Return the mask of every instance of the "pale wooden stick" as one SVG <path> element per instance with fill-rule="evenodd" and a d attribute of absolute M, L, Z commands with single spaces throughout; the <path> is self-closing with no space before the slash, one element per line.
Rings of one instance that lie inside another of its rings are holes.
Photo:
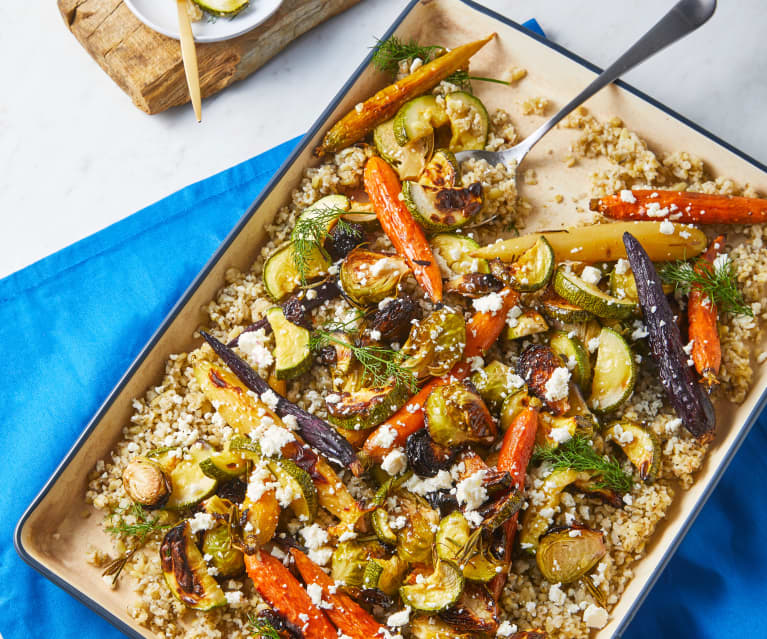
<path fill-rule="evenodd" d="M 191 22 L 187 8 L 187 0 L 177 0 L 177 4 L 179 25 L 181 49 L 187 84 L 191 100 L 198 123 L 201 121 L 201 97 L 198 64 L 194 39 L 191 26 Z"/>

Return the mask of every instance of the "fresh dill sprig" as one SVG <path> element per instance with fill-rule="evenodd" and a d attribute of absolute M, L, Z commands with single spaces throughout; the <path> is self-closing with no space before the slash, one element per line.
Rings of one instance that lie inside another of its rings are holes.
<path fill-rule="evenodd" d="M 414 39 L 406 42 L 393 35 L 386 40 L 377 40 L 377 44 L 373 46 L 375 50 L 372 60 L 372 64 L 381 71 L 386 71 L 396 74 L 399 70 L 400 61 L 406 60 L 410 63 L 418 57 L 426 64 L 445 48 L 435 45 L 420 46 Z"/>
<path fill-rule="evenodd" d="M 106 531 L 116 536 L 134 538 L 133 548 L 108 564 L 102 575 L 113 577 L 112 584 L 116 583 L 122 570 L 135 553 L 146 544 L 155 533 L 169 529 L 173 524 L 163 523 L 163 519 L 158 515 L 151 518 L 141 505 L 134 503 L 127 509 L 117 509 L 109 515 L 112 525 L 106 527 Z M 136 521 L 129 521 L 130 517 Z"/>
<path fill-rule="evenodd" d="M 311 214 L 298 218 L 292 233 L 293 241 L 293 247 L 292 256 L 294 265 L 299 274 L 302 285 L 306 284 L 309 271 L 310 257 L 315 250 L 319 250 L 327 259 L 330 259 L 323 247 L 323 243 L 330 227 L 334 222 L 340 231 L 353 235 L 358 235 L 360 231 L 340 217 L 349 212 L 344 209 L 326 207 L 313 210 Z"/>
<path fill-rule="evenodd" d="M 325 329 L 316 329 L 310 339 L 310 349 L 319 350 L 331 344 L 336 344 L 349 348 L 352 354 L 363 368 L 373 386 L 385 386 L 393 382 L 396 385 L 406 387 L 414 393 L 417 389 L 416 378 L 411 370 L 401 364 L 404 358 L 402 353 L 383 346 L 372 345 L 360 346 L 354 344 L 352 340 L 348 341 L 341 339 Z"/>
<path fill-rule="evenodd" d="M 490 78 L 470 75 L 468 71 L 464 69 L 459 69 L 445 79 L 445 82 L 448 82 L 460 87 L 465 90 L 471 91 L 471 81 L 490 82 L 510 86 L 510 82 L 494 78 Z"/>
<path fill-rule="evenodd" d="M 280 639 L 280 635 L 270 622 L 264 619 L 260 619 L 249 613 L 248 618 L 248 628 L 251 635 L 261 639 Z"/>
<path fill-rule="evenodd" d="M 599 455 L 594 449 L 587 438 L 581 436 L 577 436 L 556 447 L 536 447 L 531 458 L 536 462 L 548 462 L 552 467 L 553 471 L 568 469 L 579 471 L 593 472 L 598 474 L 597 486 L 623 493 L 629 492 L 633 485 L 633 480 L 621 467 L 615 459 Z"/>
<path fill-rule="evenodd" d="M 700 257 L 694 263 L 682 260 L 666 264 L 661 270 L 660 274 L 663 281 L 673 285 L 687 295 L 692 288 L 696 287 L 714 303 L 720 311 L 735 314 L 753 316 L 752 309 L 745 301 L 739 289 L 733 265 L 730 259 L 725 256 L 719 256 L 712 265 Z"/>

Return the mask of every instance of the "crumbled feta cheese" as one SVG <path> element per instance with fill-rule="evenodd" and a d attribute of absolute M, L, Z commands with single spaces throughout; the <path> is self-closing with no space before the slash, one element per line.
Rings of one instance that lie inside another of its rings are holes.
<path fill-rule="evenodd" d="M 630 264 L 627 259 L 621 258 L 616 262 L 615 269 L 616 274 L 622 275 L 628 272 L 629 268 L 630 268 Z"/>
<path fill-rule="evenodd" d="M 387 449 L 395 442 L 397 435 L 396 431 L 392 427 L 386 424 L 379 428 L 373 436 L 374 441 L 370 443 Z"/>
<path fill-rule="evenodd" d="M 370 331 L 370 338 L 375 341 L 381 340 L 382 336 L 381 332 L 378 330 L 376 330 L 375 329 Z"/>
<path fill-rule="evenodd" d="M 305 296 L 306 300 L 310 300 L 309 301 L 313 300 L 317 298 L 317 292 L 315 289 L 311 288 L 306 291 Z"/>
<path fill-rule="evenodd" d="M 324 545 L 328 542 L 328 535 L 327 531 L 317 524 L 313 524 L 309 526 L 306 526 L 299 531 L 305 542 L 308 549 L 316 549 Z"/>
<path fill-rule="evenodd" d="M 283 423 L 289 430 L 294 431 L 298 429 L 298 424 L 297 419 L 294 415 L 290 414 L 286 414 L 282 418 Z"/>
<path fill-rule="evenodd" d="M 511 624 L 508 620 L 504 620 L 499 626 L 496 635 L 498 637 L 509 637 L 517 632 L 517 625 Z"/>
<path fill-rule="evenodd" d="M 386 455 L 382 461 L 381 467 L 384 471 L 393 476 L 397 475 L 404 471 L 407 467 L 407 457 L 402 449 L 398 448 L 393 450 Z"/>
<path fill-rule="evenodd" d="M 406 606 L 403 610 L 397 612 L 390 615 L 387 620 L 387 625 L 391 627 L 396 627 L 403 626 L 409 623 L 411 610 L 410 606 Z"/>
<path fill-rule="evenodd" d="M 581 273 L 581 278 L 586 282 L 594 285 L 598 284 L 602 277 L 602 272 L 598 269 L 589 265 L 585 267 Z"/>
<path fill-rule="evenodd" d="M 499 311 L 503 306 L 503 298 L 497 291 L 473 300 L 473 305 L 476 310 L 480 312 L 489 312 L 493 313 Z"/>
<path fill-rule="evenodd" d="M 601 629 L 607 624 L 608 618 L 608 613 L 602 608 L 593 604 L 589 604 L 585 610 L 583 616 L 583 620 L 588 627 Z"/>
<path fill-rule="evenodd" d="M 620 198 L 623 202 L 630 203 L 636 203 L 636 199 L 632 191 L 627 189 L 620 190 Z"/>
<path fill-rule="evenodd" d="M 320 585 L 315 583 L 307 584 L 306 590 L 313 604 L 319 608 L 322 604 L 322 589 Z"/>
<path fill-rule="evenodd" d="M 224 593 L 226 600 L 229 605 L 239 605 L 242 601 L 242 591 L 228 591 Z"/>
<path fill-rule="evenodd" d="M 272 411 L 276 410 L 279 400 L 278 396 L 273 390 L 269 389 L 260 395 L 261 401 Z"/>
<path fill-rule="evenodd" d="M 483 482 L 486 474 L 486 470 L 479 470 L 458 483 L 456 489 L 456 496 L 459 506 L 465 505 L 467 510 L 475 510 L 487 500 L 488 494 Z"/>
<path fill-rule="evenodd" d="M 565 367 L 559 367 L 553 371 L 545 385 L 545 398 L 547 402 L 555 402 L 567 398 L 569 393 L 569 382 L 571 375 L 570 371 Z"/>
<path fill-rule="evenodd" d="M 550 430 L 549 436 L 552 440 L 556 441 L 558 444 L 562 444 L 568 441 L 573 437 L 566 426 L 561 426 L 563 427 L 554 428 Z"/>
<path fill-rule="evenodd" d="M 713 262 L 713 267 L 715 271 L 719 271 L 728 266 L 729 260 L 729 256 L 723 253 L 718 255 Z"/>
<path fill-rule="evenodd" d="M 264 345 L 262 341 L 263 331 L 257 331 L 255 332 L 246 332 L 239 335 L 237 345 L 242 353 L 246 355 L 247 359 L 259 368 L 265 368 L 271 365 L 274 360 L 271 352 Z"/>
<path fill-rule="evenodd" d="M 660 224 L 659 229 L 660 233 L 666 235 L 673 235 L 674 231 L 674 227 L 673 223 L 668 220 L 663 220 Z"/>
<path fill-rule="evenodd" d="M 401 515 L 392 520 L 389 521 L 389 527 L 394 531 L 399 530 L 405 527 L 407 523 L 407 517 Z"/>
<path fill-rule="evenodd" d="M 599 337 L 595 337 L 590 339 L 587 343 L 587 347 L 590 353 L 594 352 L 598 349 L 599 345 Z"/>
<path fill-rule="evenodd" d="M 526 602 L 525 607 L 528 613 L 533 614 L 535 613 L 536 609 L 536 602 L 534 601 L 530 601 Z"/>
<path fill-rule="evenodd" d="M 633 503 L 633 496 L 627 493 L 623 495 L 623 502 L 627 505 L 632 505 Z"/>
<path fill-rule="evenodd" d="M 674 434 L 682 424 L 682 419 L 677 417 L 670 420 L 665 424 L 665 429 L 668 434 Z"/>
<path fill-rule="evenodd" d="M 427 478 L 421 478 L 414 474 L 405 482 L 404 487 L 408 490 L 422 496 L 428 493 L 440 490 L 448 490 L 453 488 L 453 479 L 447 470 L 440 470 L 435 477 Z"/>
<path fill-rule="evenodd" d="M 559 584 L 554 584 L 549 587 L 548 597 L 551 602 L 556 604 L 561 605 L 565 602 L 566 598 L 565 593 L 561 589 Z"/>
<path fill-rule="evenodd" d="M 190 529 L 192 534 L 212 529 L 215 524 L 215 520 L 212 514 L 202 512 L 198 512 L 193 517 L 189 519 Z"/>
<path fill-rule="evenodd" d="M 631 335 L 631 339 L 634 341 L 641 339 L 648 336 L 648 332 L 645 326 L 640 322 L 635 322 L 635 327 Z"/>
<path fill-rule="evenodd" d="M 262 454 L 267 457 L 277 457 L 281 456 L 282 448 L 289 443 L 295 441 L 295 436 L 287 429 L 277 425 L 273 423 L 260 426 L 253 430 L 248 434 L 253 441 L 258 441 Z"/>
<path fill-rule="evenodd" d="M 518 306 L 515 305 L 508 311 L 506 320 L 508 325 L 513 328 L 519 323 L 518 319 L 523 313 L 522 309 Z"/>
<path fill-rule="evenodd" d="M 468 364 L 469 363 L 471 371 L 478 371 L 482 369 L 484 365 L 484 359 L 480 356 L 474 356 L 467 359 Z"/>

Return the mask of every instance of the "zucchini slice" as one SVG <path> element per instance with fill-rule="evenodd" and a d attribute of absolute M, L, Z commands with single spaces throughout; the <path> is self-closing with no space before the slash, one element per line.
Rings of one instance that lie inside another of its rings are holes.
<path fill-rule="evenodd" d="M 464 580 L 462 574 L 456 565 L 448 561 L 438 560 L 434 569 L 433 573 L 420 582 L 400 587 L 399 592 L 404 604 L 409 606 L 414 610 L 425 612 L 438 612 L 446 609 L 455 603 L 463 592 Z"/>
<path fill-rule="evenodd" d="M 333 425 L 346 430 L 366 430 L 376 426 L 398 411 L 411 395 L 407 386 L 400 384 L 390 384 L 383 387 L 365 387 L 350 391 L 344 391 L 337 393 L 338 401 L 327 403 L 328 419 Z"/>
<path fill-rule="evenodd" d="M 397 535 L 391 528 L 389 524 L 389 516 L 387 511 L 383 508 L 379 507 L 371 514 L 371 523 L 376 536 L 383 542 L 392 545 L 396 545 L 397 541 Z"/>
<path fill-rule="evenodd" d="M 224 606 L 228 603 L 221 587 L 209 573 L 201 552 L 196 546 L 189 521 L 185 520 L 166 532 L 160 547 L 161 566 L 164 578 L 173 595 L 189 608 L 204 611 Z"/>
<path fill-rule="evenodd" d="M 489 117 L 486 108 L 478 98 L 466 92 L 455 92 L 445 96 L 445 108 L 450 124 L 452 134 L 449 146 L 450 150 L 454 152 L 469 150 L 484 150 L 487 141 L 489 129 Z"/>
<path fill-rule="evenodd" d="M 206 475 L 200 466 L 200 462 L 208 458 L 211 454 L 211 447 L 203 442 L 196 442 L 188 452 L 190 459 L 185 459 L 178 463 L 169 474 L 172 486 L 172 492 L 164 508 L 175 510 L 188 508 L 197 504 L 212 494 L 216 489 L 218 484 L 217 480 Z"/>
<path fill-rule="evenodd" d="M 412 180 L 420 177 L 432 155 L 434 143 L 434 135 L 428 135 L 413 141 L 403 146 L 398 143 L 394 134 L 394 120 L 392 119 L 377 126 L 373 133 L 373 141 L 381 157 L 389 163 L 398 174 L 401 180 Z"/>
<path fill-rule="evenodd" d="M 482 209 L 483 201 L 483 192 L 481 183 L 476 182 L 464 188 L 444 188 L 427 186 L 411 181 L 405 181 L 402 185 L 402 194 L 404 202 L 412 215 L 428 232 L 440 232 L 453 230 L 466 224 Z"/>
<path fill-rule="evenodd" d="M 564 299 L 587 310 L 597 316 L 606 319 L 624 319 L 631 316 L 635 311 L 635 304 L 625 300 L 621 300 L 604 292 L 596 286 L 585 281 L 573 273 L 566 271 L 561 265 L 554 274 L 553 289 Z"/>
<path fill-rule="evenodd" d="M 546 293 L 541 301 L 541 309 L 545 315 L 554 321 L 576 324 L 587 322 L 594 319 L 594 315 L 580 306 L 571 303 L 549 290 Z"/>
<path fill-rule="evenodd" d="M 514 340 L 545 332 L 549 329 L 548 324 L 543 316 L 535 310 L 527 309 L 518 316 L 509 321 L 505 329 L 505 336 L 507 340 Z"/>
<path fill-rule="evenodd" d="M 292 293 L 302 285 L 301 278 L 294 261 L 294 246 L 293 242 L 287 242 L 276 249 L 267 259 L 264 265 L 262 277 L 267 292 L 275 302 L 279 302 Z M 314 247 L 308 254 L 306 259 L 307 267 L 305 275 L 307 280 L 312 280 L 325 274 L 331 263 L 318 246 Z"/>
<path fill-rule="evenodd" d="M 457 274 L 482 273 L 489 273 L 490 269 L 486 260 L 472 257 L 471 253 L 479 247 L 478 243 L 473 239 L 465 235 L 453 233 L 439 233 L 430 239 L 431 246 L 444 260 L 452 271 Z"/>
<path fill-rule="evenodd" d="M 299 223 L 316 220 L 325 222 L 325 235 L 335 225 L 337 218 L 334 214 L 338 211 L 349 211 L 350 207 L 350 201 L 348 197 L 338 194 L 333 194 L 321 198 L 302 211 L 296 221 L 296 225 L 291 233 L 291 241 L 296 241 L 299 237 Z M 318 238 L 313 235 L 309 240 L 317 240 Z"/>
<path fill-rule="evenodd" d="M 228 481 L 237 477 L 246 472 L 248 463 L 239 453 L 227 450 L 215 453 L 199 462 L 202 472 L 207 476 L 222 482 Z"/>
<path fill-rule="evenodd" d="M 578 385 L 581 390 L 588 390 L 591 380 L 591 365 L 589 355 L 584 346 L 577 337 L 563 331 L 555 331 L 550 340 L 550 346 L 555 353 L 561 357 L 571 371 L 572 378 Z"/>
<path fill-rule="evenodd" d="M 236 15 L 246 8 L 249 4 L 249 0 L 192 0 L 203 10 L 212 15 L 224 17 L 232 17 Z"/>
<path fill-rule="evenodd" d="M 535 243 L 521 254 L 509 267 L 507 271 L 509 283 L 515 290 L 522 292 L 534 292 L 544 287 L 549 281 L 554 271 L 555 258 L 553 249 L 544 236 L 539 236 Z"/>
<path fill-rule="evenodd" d="M 444 107 L 440 105 L 436 97 L 432 95 L 425 95 L 406 102 L 399 110 L 393 120 L 393 128 L 396 141 L 403 146 L 414 140 L 433 135 L 434 129 L 449 124 L 448 116 Z"/>
<path fill-rule="evenodd" d="M 274 353 L 275 363 L 275 369 L 274 373 L 277 379 L 289 380 L 299 376 L 308 371 L 312 363 L 312 355 L 310 347 L 310 334 L 308 330 L 287 320 L 282 309 L 278 307 L 274 307 L 267 310 L 266 317 L 274 333 L 275 345 Z"/>
<path fill-rule="evenodd" d="M 443 188 L 455 187 L 461 185 L 461 176 L 459 163 L 453 153 L 444 149 L 438 149 L 430 161 L 426 166 L 418 181 L 421 185 Z"/>
<path fill-rule="evenodd" d="M 636 379 L 636 366 L 633 354 L 630 347 L 624 338 L 617 332 L 604 326 L 600 333 L 598 350 L 594 369 L 591 392 L 588 402 L 589 407 L 594 411 L 600 413 L 606 413 L 614 410 L 630 397 L 633 391 Z"/>
<path fill-rule="evenodd" d="M 308 525 L 313 522 L 318 510 L 318 493 L 308 472 L 290 460 L 282 458 L 277 460 L 271 459 L 267 460 L 267 466 L 283 488 L 290 493 L 293 497 L 290 507 L 299 520 Z"/>
<path fill-rule="evenodd" d="M 622 420 L 609 425 L 604 434 L 606 440 L 611 441 L 618 445 L 623 451 L 639 473 L 640 479 L 647 482 L 653 481 L 657 475 L 660 466 L 661 452 L 660 443 L 656 435 L 650 430 L 630 420 Z"/>

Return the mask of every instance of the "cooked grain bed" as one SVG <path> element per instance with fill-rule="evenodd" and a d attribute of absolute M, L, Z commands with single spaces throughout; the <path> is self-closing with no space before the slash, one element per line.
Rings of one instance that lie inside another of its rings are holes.
<path fill-rule="evenodd" d="M 605 533 L 608 550 L 593 579 L 605 592 L 609 608 L 617 602 L 632 576 L 632 564 L 643 555 L 645 545 L 672 502 L 675 492 L 690 487 L 707 451 L 681 428 L 673 428 L 673 412 L 662 400 L 662 390 L 651 375 L 643 373 L 624 415 L 646 421 L 662 441 L 663 458 L 658 480 L 651 484 L 637 484 L 621 510 L 578 494 L 565 493 L 556 523 L 564 524 L 574 518 Z M 203 395 L 191 371 L 196 360 L 214 358 L 207 344 L 190 353 L 170 357 L 162 381 L 134 403 L 134 415 L 123 431 L 124 437 L 106 461 L 100 461 L 92 472 L 86 501 L 105 514 L 130 505 L 121 483 L 121 472 L 130 459 L 162 445 L 188 444 L 202 437 L 220 448 L 232 433 Z M 579 138 L 562 160 L 572 167 L 585 158 L 607 158 L 609 166 L 591 174 L 591 194 L 598 195 L 626 188 L 658 187 L 715 193 L 753 195 L 748 187 L 738 187 L 731 179 L 709 177 L 701 160 L 681 151 L 659 157 L 618 119 L 601 122 L 581 108 L 561 125 L 580 130 Z M 342 151 L 319 167 L 308 169 L 290 204 L 280 209 L 268 231 L 270 238 L 247 273 L 227 271 L 226 285 L 206 307 L 212 334 L 227 339 L 261 316 L 271 304 L 260 279 L 265 257 L 286 238 L 299 210 L 327 194 L 360 187 L 362 167 L 373 150 L 362 145 Z M 264 606 L 247 578 L 223 581 L 224 590 L 242 590 L 242 603 L 204 614 L 190 611 L 172 597 L 161 576 L 157 541 L 152 541 L 125 570 L 126 578 L 120 584 L 130 616 L 160 637 L 219 638 L 247 638 L 247 614 Z M 735 228 L 739 243 L 730 251 L 746 298 L 753 308 L 754 318 L 725 316 L 721 329 L 723 360 L 719 397 L 741 403 L 750 387 L 753 374 L 749 345 L 758 342 L 766 312 L 761 303 L 767 291 L 767 256 L 762 227 Z M 502 601 L 505 617 L 522 629 L 540 626 L 553 636 L 573 639 L 590 636 L 583 618 L 583 609 L 594 600 L 579 582 L 561 588 L 544 580 L 531 556 L 517 558 Z M 510 227 L 523 228 L 532 206 L 518 196 L 511 169 L 474 162 L 464 164 L 465 181 L 482 180 L 486 195 L 485 216 L 498 216 L 495 222 L 475 231 L 476 240 L 485 243 L 507 233 Z M 324 367 L 315 367 L 309 376 L 290 384 L 288 396 L 310 411 L 325 416 L 321 395 L 330 389 L 331 380 Z M 491 118 L 490 149 L 507 148 L 518 139 L 510 114 L 498 110 Z M 118 539 L 111 550 L 93 548 L 87 560 L 100 567 L 125 550 L 124 542 Z M 323 305 L 316 316 L 320 319 L 344 317 L 348 309 L 341 301 Z M 495 347 L 489 356 L 514 361 L 515 347 Z M 527 500 L 536 500 L 540 478 L 529 478 Z M 546 178 L 542 171 L 524 175 L 528 185 Z M 545 98 L 536 98 L 536 112 L 545 108 Z M 387 239 L 380 239 L 377 248 L 389 248 Z M 413 292 L 417 291 L 412 279 L 405 286 Z M 430 303 L 421 297 L 423 309 L 430 310 Z M 712 235 L 719 229 L 705 229 Z"/>

